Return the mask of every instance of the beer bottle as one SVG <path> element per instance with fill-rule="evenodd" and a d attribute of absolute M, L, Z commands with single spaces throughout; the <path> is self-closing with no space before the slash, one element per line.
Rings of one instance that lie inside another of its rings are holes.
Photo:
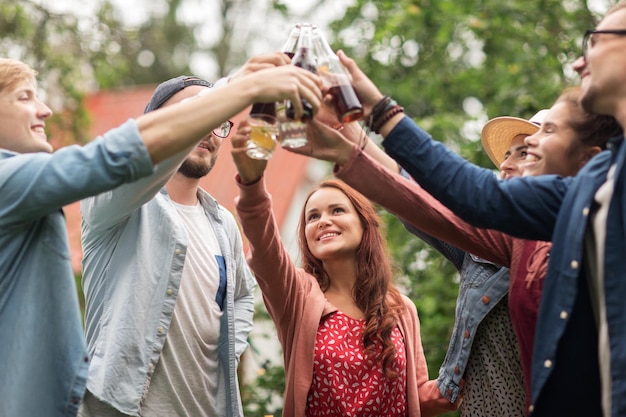
<path fill-rule="evenodd" d="M 293 58 L 295 54 L 298 40 L 300 35 L 302 23 L 296 23 L 292 29 L 287 40 L 284 45 L 281 51 L 287 55 L 291 58 Z"/>
<path fill-rule="evenodd" d="M 292 64 L 310 71 L 316 73 L 317 71 L 312 40 L 311 26 L 305 23 L 301 25 L 301 29 L 296 48 L 296 52 L 292 59 Z M 299 121 L 305 121 L 310 120 L 313 116 L 313 109 L 310 103 L 306 99 L 301 100 L 304 112 Z M 286 108 L 286 115 L 288 119 L 295 119 L 295 111 L 292 103 L 288 101 Z"/>
<path fill-rule="evenodd" d="M 317 26 L 313 27 L 313 39 L 317 61 L 317 70 L 325 86 L 329 88 L 329 92 L 332 96 L 332 102 L 339 120 L 344 123 L 351 122 L 360 119 L 363 114 L 363 108 L 350 81 L 349 74 Z"/>
<path fill-rule="evenodd" d="M 294 56 L 296 49 L 297 42 L 300 34 L 301 23 L 296 23 L 292 29 L 286 42 L 280 51 L 288 55 L 291 59 Z M 250 112 L 250 114 L 265 114 L 276 117 L 277 115 L 276 102 L 272 102 L 270 103 L 254 103 Z"/>

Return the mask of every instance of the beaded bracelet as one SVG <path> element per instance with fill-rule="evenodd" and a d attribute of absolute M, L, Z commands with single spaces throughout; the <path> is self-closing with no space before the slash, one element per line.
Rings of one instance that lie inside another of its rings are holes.
<path fill-rule="evenodd" d="M 396 104 L 391 107 L 376 123 L 372 128 L 375 133 L 380 134 L 380 130 L 391 118 L 397 114 L 404 112 L 404 108 Z"/>
<path fill-rule="evenodd" d="M 384 96 L 373 108 L 366 124 L 369 130 L 378 134 L 381 127 L 394 115 L 404 111 L 402 107 L 398 105 L 396 101 L 392 99 L 388 96 Z"/>

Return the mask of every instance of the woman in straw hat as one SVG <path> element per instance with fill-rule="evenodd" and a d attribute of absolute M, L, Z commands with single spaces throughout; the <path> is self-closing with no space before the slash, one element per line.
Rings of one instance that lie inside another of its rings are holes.
<path fill-rule="evenodd" d="M 534 333 L 543 279 L 546 273 L 551 244 L 547 242 L 531 241 L 515 238 L 500 232 L 473 227 L 463 221 L 413 182 L 399 176 L 376 162 L 346 138 L 342 133 L 351 133 L 349 128 L 340 133 L 320 123 L 313 123 L 310 137 L 310 145 L 296 152 L 336 162 L 335 174 L 368 197 L 415 227 L 432 236 L 490 261 L 510 268 L 509 297 L 509 309 L 520 350 L 526 395 L 526 405 L 529 406 L 530 390 L 529 384 Z M 572 176 L 592 157 L 604 148 L 607 140 L 621 130 L 613 118 L 586 113 L 578 104 L 580 89 L 574 88 L 565 91 L 546 114 L 541 128 L 528 126 L 536 132 L 524 140 L 528 147 L 523 175 L 557 174 L 563 176 Z M 391 126 L 384 126 L 383 137 L 395 126 L 400 118 L 392 119 Z M 491 143 L 488 129 L 485 141 Z M 485 298 L 484 303 L 494 302 Z M 466 332 L 465 337 L 470 338 L 471 334 Z"/>
<path fill-rule="evenodd" d="M 523 171 L 523 164 L 526 158 L 526 152 L 527 146 L 525 142 L 525 138 L 537 132 L 547 111 L 545 109 L 538 112 L 528 120 L 507 116 L 497 117 L 488 121 L 484 126 L 482 130 L 481 139 L 482 144 L 485 151 L 495 166 L 499 167 L 502 179 L 506 179 L 517 176 L 521 176 Z"/>

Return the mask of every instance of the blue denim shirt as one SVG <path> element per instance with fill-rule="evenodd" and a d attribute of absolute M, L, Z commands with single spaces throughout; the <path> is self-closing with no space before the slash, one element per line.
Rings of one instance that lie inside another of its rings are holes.
<path fill-rule="evenodd" d="M 188 240 L 186 229 L 163 186 L 187 155 L 186 151 L 161 163 L 154 174 L 139 181 L 82 201 L 83 284 L 86 300 L 86 334 L 89 352 L 92 356 L 87 387 L 94 396 L 126 414 L 138 415 L 156 364 L 162 351 L 171 321 L 180 284 Z M 199 198 L 217 238 L 222 253 L 225 269 L 221 271 L 220 288 L 226 291 L 218 302 L 223 305 L 218 352 L 220 368 L 226 380 L 226 398 L 218 398 L 218 404 L 224 405 L 224 415 L 231 417 L 242 416 L 242 409 L 237 377 L 237 366 L 239 358 L 247 346 L 247 337 L 252 327 L 255 282 L 245 260 L 241 237 L 233 215 L 203 190 L 199 190 Z"/>
<path fill-rule="evenodd" d="M 447 352 L 439 371 L 438 386 L 441 393 L 452 402 L 456 401 L 461 391 L 460 382 L 465 372 L 478 326 L 494 307 L 502 300 L 509 290 L 509 269 L 498 265 L 466 252 L 447 243 L 437 239 L 417 229 L 413 226 L 403 221 L 405 228 L 410 232 L 421 239 L 439 252 L 451 262 L 459 273 L 460 278 L 459 293 L 455 309 L 455 320 Z M 400 174 L 407 178 L 411 178 L 407 171 L 402 168 Z M 470 338 L 465 338 L 466 330 Z M 486 298 L 489 302 L 485 303 Z"/>
<path fill-rule="evenodd" d="M 87 375 L 88 360 L 73 272 L 71 265 L 65 219 L 61 208 L 65 205 L 151 173 L 152 164 L 134 123 L 130 122 L 83 147 L 69 146 L 51 154 L 44 153 L 20 154 L 0 150 L 0 267 L 0 411 L 1 417 L 28 417 L 32 416 L 61 417 L 75 416 L 84 392 Z"/>
<path fill-rule="evenodd" d="M 590 403 L 589 395 L 599 389 L 595 378 L 591 381 L 580 376 L 596 374 L 598 357 L 593 355 L 593 345 L 597 345 L 597 337 L 586 337 L 584 322 L 594 322 L 589 309 L 579 307 L 585 304 L 586 271 L 584 265 L 584 240 L 590 211 L 596 191 L 605 182 L 610 165 L 616 165 L 614 194 L 608 212 L 604 264 L 604 282 L 611 355 L 612 403 L 611 416 L 626 416 L 626 301 L 626 221 L 626 146 L 621 146 L 624 137 L 611 141 L 609 149 L 597 155 L 573 178 L 562 178 L 552 175 L 518 178 L 500 182 L 487 170 L 474 166 L 435 141 L 406 117 L 396 126 L 383 143 L 386 150 L 427 190 L 465 220 L 480 227 L 493 228 L 527 239 L 548 240 L 555 236 L 541 302 L 533 356 L 531 389 L 534 415 L 548 415 L 542 409 L 560 410 L 561 415 L 567 415 L 566 407 L 570 407 L 573 415 L 582 415 L 581 407 Z M 576 356 L 576 350 L 591 353 L 585 356 Z M 475 199 L 480 194 L 489 195 L 489 199 Z M 597 406 L 589 405 L 596 412 Z"/>

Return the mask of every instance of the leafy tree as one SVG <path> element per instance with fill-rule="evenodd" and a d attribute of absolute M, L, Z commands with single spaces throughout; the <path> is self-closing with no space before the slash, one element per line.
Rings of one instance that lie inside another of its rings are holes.
<path fill-rule="evenodd" d="M 478 143 L 480 128 L 489 118 L 500 115 L 514 115 L 528 118 L 539 109 L 548 107 L 565 85 L 576 81 L 568 67 L 580 52 L 580 41 L 584 30 L 594 26 L 596 17 L 589 9 L 585 0 L 477 0 L 357 0 L 330 26 L 336 48 L 344 49 L 386 94 L 393 96 L 426 130 L 468 159 L 483 166 L 492 166 Z M 83 105 L 83 94 L 94 89 L 157 82 L 199 68 L 191 64 L 198 61 L 214 63 L 214 73 L 197 75 L 219 77 L 227 74 L 252 54 L 277 49 L 276 39 L 286 36 L 289 25 L 280 25 L 287 20 L 314 20 L 331 9 L 329 0 L 314 0 L 304 15 L 296 17 L 282 1 L 221 0 L 217 2 L 177 0 L 154 2 L 144 21 L 131 27 L 123 21 L 123 13 L 108 0 L 100 0 L 93 17 L 54 12 L 44 2 L 33 0 L 3 0 L 0 4 L 0 56 L 21 59 L 40 71 L 41 88 L 48 93 L 47 100 L 55 110 L 64 109 L 63 117 L 56 116 L 52 122 L 70 134 L 64 141 L 73 142 L 84 138 L 89 121 Z M 395 218 L 385 213 L 390 244 L 399 269 L 400 283 L 417 304 L 422 324 L 422 336 L 433 379 L 445 353 L 454 315 L 457 275 L 449 263 L 422 242 L 408 234 Z M 282 392 L 279 370 L 269 367 L 256 384 L 263 392 Z M 244 389 L 250 410 L 267 399 L 252 388 Z"/>

